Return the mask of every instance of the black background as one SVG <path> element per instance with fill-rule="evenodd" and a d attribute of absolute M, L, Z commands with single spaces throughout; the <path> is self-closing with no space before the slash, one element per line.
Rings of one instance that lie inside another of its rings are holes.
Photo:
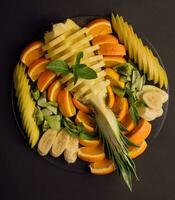
<path fill-rule="evenodd" d="M 162 200 L 166 199 L 171 200 L 175 200 L 175 193 L 174 189 L 175 185 L 175 161 L 174 157 L 175 140 L 174 117 L 175 106 L 174 105 L 174 95 L 175 89 L 174 84 L 175 68 L 174 70 L 175 48 L 175 27 L 174 22 L 175 16 L 173 0 L 156 0 L 152 1 L 134 0 L 89 0 L 85 1 L 75 0 L 70 1 L 64 0 L 53 0 L 7 1 L 0 0 L 0 90 L 1 94 L 0 99 L 0 174 L 0 199 L 4 200 L 15 199 L 21 200 L 50 199 L 66 200 L 69 199 L 89 199 L 93 200 L 97 198 L 103 200 L 123 199 Z M 83 15 L 109 15 L 111 11 L 115 11 L 125 17 L 138 31 L 143 33 L 154 45 L 157 49 L 167 69 L 170 85 L 170 101 L 168 115 L 164 125 L 159 136 L 148 149 L 145 154 L 136 160 L 138 174 L 141 182 L 133 181 L 133 191 L 131 194 L 124 184 L 122 178 L 114 174 L 100 177 L 87 174 L 79 174 L 67 172 L 59 169 L 53 166 L 48 162 L 40 157 L 28 148 L 19 132 L 12 113 L 10 94 L 12 79 L 12 72 L 14 67 L 18 60 L 21 50 L 38 35 L 46 30 L 50 24 L 69 17 Z"/>

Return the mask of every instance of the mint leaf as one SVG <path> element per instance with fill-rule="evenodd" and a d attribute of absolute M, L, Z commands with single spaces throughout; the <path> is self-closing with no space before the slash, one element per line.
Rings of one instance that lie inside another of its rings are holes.
<path fill-rule="evenodd" d="M 39 100 L 40 94 L 39 90 L 36 89 L 32 91 L 32 95 L 33 97 L 37 102 L 38 98 Z"/>
<path fill-rule="evenodd" d="M 131 105 L 129 109 L 130 114 L 132 119 L 135 124 L 138 124 L 139 120 L 139 116 L 136 108 L 134 105 Z"/>
<path fill-rule="evenodd" d="M 69 68 L 68 64 L 64 61 L 60 60 L 53 60 L 55 61 L 51 61 L 47 66 L 47 69 L 51 70 L 58 74 L 62 74 L 65 75 L 69 73 Z"/>
<path fill-rule="evenodd" d="M 80 62 L 83 57 L 83 52 L 82 51 L 78 53 L 76 59 L 75 65 L 80 64 Z"/>
<path fill-rule="evenodd" d="M 92 69 L 83 64 L 79 64 L 77 67 L 78 77 L 85 79 L 96 79 L 97 77 L 97 76 L 96 72 Z"/>
<path fill-rule="evenodd" d="M 78 79 L 78 75 L 77 66 L 75 65 L 74 64 L 73 69 L 74 81 L 74 85 L 77 83 Z"/>

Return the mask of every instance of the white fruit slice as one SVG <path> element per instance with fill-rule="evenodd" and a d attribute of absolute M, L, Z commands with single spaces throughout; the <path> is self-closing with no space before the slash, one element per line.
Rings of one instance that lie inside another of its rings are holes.
<path fill-rule="evenodd" d="M 163 104 L 164 103 L 168 100 L 169 96 L 168 93 L 161 89 L 155 86 L 151 85 L 144 85 L 142 89 L 144 91 L 155 91 L 161 94 L 161 99 Z"/>
<path fill-rule="evenodd" d="M 152 121 L 158 117 L 162 116 L 163 112 L 163 109 L 161 108 L 157 110 L 156 109 L 152 109 L 147 107 L 139 107 L 137 108 L 138 114 L 139 116 L 144 119 L 148 121 Z"/>
<path fill-rule="evenodd" d="M 142 99 L 143 99 L 147 106 L 153 109 L 160 109 L 162 107 L 161 94 L 157 92 L 151 91 L 146 91 L 148 92 L 144 92 L 143 96 L 142 94 Z"/>
<path fill-rule="evenodd" d="M 69 141 L 69 135 L 65 129 L 62 129 L 57 135 L 50 151 L 50 154 L 54 157 L 58 157 L 63 153 L 66 148 L 67 145 Z"/>
<path fill-rule="evenodd" d="M 69 163 L 73 163 L 75 162 L 77 158 L 77 154 L 79 147 L 79 141 L 77 137 L 72 137 L 74 136 L 69 135 L 69 139 L 67 144 L 66 147 L 65 151 L 64 152 L 64 159 Z"/>
<path fill-rule="evenodd" d="M 50 129 L 46 131 L 42 136 L 38 144 L 38 146 L 37 150 L 40 155 L 43 156 L 47 155 L 51 148 L 55 140 L 57 134 L 57 130 Z"/>

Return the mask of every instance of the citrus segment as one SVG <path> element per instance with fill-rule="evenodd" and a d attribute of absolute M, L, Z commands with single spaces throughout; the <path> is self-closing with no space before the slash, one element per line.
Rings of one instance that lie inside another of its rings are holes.
<path fill-rule="evenodd" d="M 113 67 L 117 65 L 117 64 L 121 64 L 126 63 L 126 59 L 120 56 L 104 56 L 103 58 L 105 63 L 105 67 Z"/>
<path fill-rule="evenodd" d="M 112 56 L 124 56 L 126 55 L 126 51 L 125 46 L 121 44 L 116 44 L 107 43 L 100 45 L 99 51 L 98 49 L 99 54 L 109 56 L 107 55 Z"/>
<path fill-rule="evenodd" d="M 93 174 L 100 175 L 104 175 L 109 174 L 115 171 L 116 169 L 114 162 L 111 160 L 106 159 L 104 160 L 92 163 L 89 165 L 91 173 Z"/>
<path fill-rule="evenodd" d="M 51 101 L 55 101 L 56 102 L 57 101 L 57 97 L 59 92 L 61 88 L 61 84 L 59 80 L 56 80 L 49 86 L 48 91 L 48 100 Z"/>
<path fill-rule="evenodd" d="M 102 147 L 82 147 L 80 148 L 79 148 L 78 152 L 78 156 L 81 160 L 89 162 L 95 162 L 99 161 L 104 160 L 105 156 L 105 155 L 104 151 Z"/>
<path fill-rule="evenodd" d="M 129 147 L 128 151 L 129 149 L 129 154 L 130 158 L 134 159 L 135 158 L 142 154 L 146 149 L 147 148 L 147 144 L 145 140 L 144 140 L 139 147 Z"/>
<path fill-rule="evenodd" d="M 104 35 L 99 35 L 95 37 L 92 41 L 92 44 L 95 45 L 101 45 L 107 43 L 118 44 L 118 40 L 115 36 L 108 34 Z"/>
<path fill-rule="evenodd" d="M 139 123 L 134 129 L 128 136 L 129 140 L 133 142 L 138 145 L 142 143 L 149 135 L 150 134 L 152 125 L 147 121 L 143 119 L 140 119 Z"/>
<path fill-rule="evenodd" d="M 83 146 L 92 147 L 96 147 L 100 145 L 101 144 L 100 140 L 96 139 L 91 140 L 83 139 L 79 139 L 79 143 Z"/>
<path fill-rule="evenodd" d="M 114 104 L 112 108 L 113 112 L 116 114 L 118 121 L 122 121 L 126 115 L 128 111 L 128 106 L 129 108 L 127 98 L 123 97 L 116 96 Z"/>
<path fill-rule="evenodd" d="M 107 86 L 107 106 L 110 108 L 112 108 L 114 104 L 115 100 L 115 97 L 111 86 Z"/>
<path fill-rule="evenodd" d="M 80 110 L 77 114 L 75 121 L 77 125 L 78 124 L 82 123 L 86 130 L 86 131 L 90 132 L 94 132 L 95 130 L 95 126 L 96 128 L 94 120 L 93 121 L 92 117 L 89 117 L 91 116 L 81 111 Z"/>
<path fill-rule="evenodd" d="M 70 92 L 64 89 L 62 90 L 60 90 L 57 97 L 57 101 L 59 106 L 60 112 L 66 117 L 71 117 L 75 115 L 76 114 L 76 110 L 74 105 L 72 101 L 72 98 Z"/>
<path fill-rule="evenodd" d="M 103 35 L 112 33 L 112 30 L 110 21 L 109 21 L 105 19 L 97 19 L 90 22 L 90 23 L 85 26 L 88 28 L 87 33 L 89 35 L 93 35 L 91 36 L 95 37 L 99 35 Z"/>
<path fill-rule="evenodd" d="M 40 74 L 46 70 L 46 67 L 49 61 L 47 59 L 43 58 L 39 58 L 30 65 L 28 70 L 28 74 L 32 81 L 35 81 L 39 78 Z"/>
<path fill-rule="evenodd" d="M 73 102 L 76 108 L 81 111 L 87 113 L 91 113 L 92 111 L 89 107 L 85 105 L 75 98 L 73 98 Z"/>
<path fill-rule="evenodd" d="M 34 62 L 34 61 L 43 56 L 42 45 L 43 47 L 43 42 L 39 41 L 36 41 L 32 43 L 25 48 L 22 52 L 20 58 L 23 63 L 27 66 L 28 66 Z"/>
<path fill-rule="evenodd" d="M 47 70 L 42 73 L 41 74 L 38 79 L 37 84 L 37 86 L 40 92 L 41 92 L 45 91 L 52 82 L 56 76 L 57 75 L 53 72 L 49 70 Z"/>

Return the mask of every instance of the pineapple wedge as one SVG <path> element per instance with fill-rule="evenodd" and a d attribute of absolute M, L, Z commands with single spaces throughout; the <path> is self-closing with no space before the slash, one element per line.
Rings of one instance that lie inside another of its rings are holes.
<path fill-rule="evenodd" d="M 139 69 L 143 71 L 148 76 L 148 80 L 155 82 L 153 83 L 158 83 L 161 88 L 164 86 L 166 89 L 168 86 L 168 80 L 167 75 L 165 71 L 159 62 L 157 58 L 153 54 L 152 50 L 145 46 L 142 41 L 133 30 L 132 26 L 125 22 L 122 16 L 119 17 L 117 14 L 116 18 L 113 14 L 112 17 L 112 23 L 114 31 L 117 33 L 119 38 L 120 42 L 124 43 L 128 51 L 129 57 L 134 60 L 135 63 L 138 63 L 139 67 Z"/>
<path fill-rule="evenodd" d="M 29 142 L 32 148 L 35 146 L 39 138 L 39 130 L 37 125 L 34 119 L 33 115 L 35 108 L 35 104 L 31 96 L 30 91 L 30 87 L 28 83 L 29 81 L 25 72 L 25 68 L 23 64 L 19 64 L 15 67 L 13 75 L 14 85 L 16 92 L 17 100 L 17 104 L 18 104 L 23 126 L 29 138 Z"/>

